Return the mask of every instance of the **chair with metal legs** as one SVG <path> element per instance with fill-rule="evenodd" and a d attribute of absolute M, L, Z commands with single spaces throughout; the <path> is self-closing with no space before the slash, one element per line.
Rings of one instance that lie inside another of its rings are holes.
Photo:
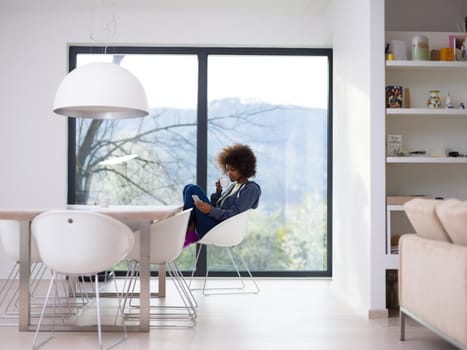
<path fill-rule="evenodd" d="M 180 213 L 152 224 L 151 229 L 150 263 L 159 265 L 166 264 L 168 273 L 181 300 L 181 302 L 171 304 L 163 298 L 156 300 L 153 299 L 150 315 L 152 327 L 190 327 L 195 324 L 197 303 L 175 262 L 182 250 L 185 236 L 187 229 L 189 217 L 192 209 L 188 209 Z M 139 316 L 139 309 L 138 305 L 133 303 L 132 296 L 136 291 L 137 278 L 139 274 L 140 246 L 140 232 L 135 232 L 135 244 L 127 258 L 130 262 L 129 277 L 129 282 L 126 287 L 125 306 L 125 317 L 129 319 Z"/>
<path fill-rule="evenodd" d="M 208 252 L 208 261 L 202 288 L 197 288 L 191 287 L 201 250 L 199 248 L 196 256 L 190 281 L 190 286 L 191 290 L 202 290 L 204 295 L 219 294 L 255 294 L 259 293 L 260 289 L 256 281 L 252 275 L 247 264 L 243 257 L 236 249 L 243 240 L 247 231 L 248 221 L 249 215 L 252 209 L 246 211 L 229 218 L 216 225 L 201 238 L 197 243 L 207 248 Z M 226 250 L 233 267 L 240 282 L 240 287 L 207 287 L 207 283 L 209 274 L 209 263 L 212 257 L 212 253 L 215 248 L 222 248 Z M 237 255 L 242 263 L 252 288 L 248 288 L 242 275 L 239 270 L 235 255 Z"/>
<path fill-rule="evenodd" d="M 55 321 L 52 325 L 51 336 L 39 343 L 38 338 L 47 305 L 58 275 L 63 275 L 67 278 L 75 278 L 88 275 L 94 276 L 95 287 L 94 289 L 96 305 L 99 349 L 107 349 L 127 339 L 126 325 L 122 318 L 122 336 L 108 345 L 104 347 L 102 339 L 102 331 L 100 310 L 99 283 L 98 272 L 110 269 L 125 257 L 134 244 L 134 236 L 130 228 L 121 222 L 109 216 L 89 211 L 64 210 L 46 212 L 34 218 L 31 228 L 33 237 L 36 241 L 39 253 L 43 262 L 52 272 L 52 276 L 33 340 L 33 349 L 36 349 L 48 342 L 54 336 L 55 328 Z M 117 315 L 121 315 L 121 305 L 119 300 Z"/>

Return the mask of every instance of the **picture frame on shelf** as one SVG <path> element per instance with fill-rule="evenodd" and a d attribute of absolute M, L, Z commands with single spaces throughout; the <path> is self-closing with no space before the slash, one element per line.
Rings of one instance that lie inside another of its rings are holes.
<path fill-rule="evenodd" d="M 386 87 L 386 107 L 389 108 L 402 108 L 403 106 L 403 87 L 401 86 L 393 85 L 389 85 L 387 86 Z"/>
<path fill-rule="evenodd" d="M 455 35 L 449 35 L 449 46 L 454 52 L 454 59 L 457 61 L 467 61 L 467 34 L 459 34 Z"/>

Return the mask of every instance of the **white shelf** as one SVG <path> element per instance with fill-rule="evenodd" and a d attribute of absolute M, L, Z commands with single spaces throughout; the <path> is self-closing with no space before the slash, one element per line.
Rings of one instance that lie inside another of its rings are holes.
<path fill-rule="evenodd" d="M 445 164 L 454 163 L 467 163 L 467 157 L 415 157 L 408 156 L 404 157 L 387 157 L 386 160 L 387 163 L 441 163 Z"/>
<path fill-rule="evenodd" d="M 386 61 L 386 66 L 387 70 L 411 70 L 411 71 L 419 69 L 439 70 L 452 69 L 463 69 L 467 70 L 467 61 L 409 61 L 395 60 L 393 61 Z"/>
<path fill-rule="evenodd" d="M 454 116 L 467 117 L 467 109 L 453 109 L 441 108 L 437 109 L 431 108 L 387 108 L 386 113 L 388 116 L 403 115 L 431 116 Z"/>
<path fill-rule="evenodd" d="M 404 206 L 402 205 L 388 204 L 387 206 L 387 210 L 390 211 L 404 211 Z"/>
<path fill-rule="evenodd" d="M 385 260 L 385 268 L 388 269 L 398 269 L 399 267 L 399 258 L 398 254 L 387 254 Z"/>

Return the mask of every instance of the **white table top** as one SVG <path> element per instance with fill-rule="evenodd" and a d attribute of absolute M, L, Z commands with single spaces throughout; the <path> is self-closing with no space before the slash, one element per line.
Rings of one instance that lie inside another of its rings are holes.
<path fill-rule="evenodd" d="M 182 209 L 182 204 L 176 205 L 167 205 L 151 206 L 139 205 L 123 206 L 113 205 L 106 207 L 87 205 L 69 205 L 65 208 L 55 208 L 58 209 L 87 210 L 96 211 L 113 217 L 117 219 L 130 221 L 135 220 L 156 220 L 163 219 Z M 46 211 L 45 209 L 4 209 L 0 208 L 0 219 L 11 220 L 31 220 L 36 216 Z"/>

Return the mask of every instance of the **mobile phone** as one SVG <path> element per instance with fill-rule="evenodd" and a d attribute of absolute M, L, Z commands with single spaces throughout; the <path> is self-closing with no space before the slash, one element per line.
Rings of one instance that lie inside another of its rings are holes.
<path fill-rule="evenodd" d="M 197 197 L 199 196 L 195 194 L 193 195 L 192 196 L 192 197 L 195 202 L 200 201 L 201 201 L 199 197 Z"/>

